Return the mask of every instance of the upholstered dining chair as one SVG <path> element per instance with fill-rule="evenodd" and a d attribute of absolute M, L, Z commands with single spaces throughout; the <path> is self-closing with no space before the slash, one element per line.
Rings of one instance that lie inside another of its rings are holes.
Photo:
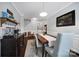
<path fill-rule="evenodd" d="M 35 35 L 35 43 L 36 55 L 38 53 L 38 49 L 42 47 L 42 45 L 39 41 L 37 35 L 37 33 L 33 34 Z"/>
<path fill-rule="evenodd" d="M 47 55 L 47 54 L 52 57 L 68 57 L 69 56 L 69 52 L 73 45 L 73 37 L 74 39 L 73 33 L 58 33 L 55 44 L 54 48 L 49 47 L 45 47 L 45 52 L 46 50 L 45 55 L 46 57 Z"/>

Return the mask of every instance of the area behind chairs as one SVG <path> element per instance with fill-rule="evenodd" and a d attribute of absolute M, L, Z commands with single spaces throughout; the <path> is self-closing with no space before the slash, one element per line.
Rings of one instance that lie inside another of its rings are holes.
<path fill-rule="evenodd" d="M 73 46 L 73 38 L 74 36 L 73 35 L 75 34 L 71 33 L 59 33 L 56 39 L 56 40 L 54 48 L 52 48 L 46 47 L 45 50 L 46 51 L 45 55 L 46 57 L 48 52 L 48 55 L 55 57 L 69 57 L 69 52 L 70 50 Z M 51 53 L 50 54 L 50 52 L 51 52 Z"/>

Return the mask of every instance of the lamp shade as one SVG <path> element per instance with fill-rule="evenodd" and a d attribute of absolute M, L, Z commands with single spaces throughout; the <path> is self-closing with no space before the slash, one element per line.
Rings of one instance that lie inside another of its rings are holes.
<path fill-rule="evenodd" d="M 44 17 L 48 15 L 48 13 L 46 12 L 41 12 L 40 15 L 42 17 Z"/>

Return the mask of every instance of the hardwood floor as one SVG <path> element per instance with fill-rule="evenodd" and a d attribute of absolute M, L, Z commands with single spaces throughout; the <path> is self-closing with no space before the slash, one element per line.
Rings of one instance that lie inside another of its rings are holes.
<path fill-rule="evenodd" d="M 35 46 L 34 42 L 35 44 L 34 40 L 28 40 L 26 49 L 25 54 L 24 58 L 25 57 L 41 57 L 41 55 L 42 57 L 41 52 L 42 54 L 41 49 L 40 47 L 37 55 L 36 53 Z"/>

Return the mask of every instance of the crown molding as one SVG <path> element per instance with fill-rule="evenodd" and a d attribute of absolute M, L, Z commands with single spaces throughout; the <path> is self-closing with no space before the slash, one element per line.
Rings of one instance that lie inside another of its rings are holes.
<path fill-rule="evenodd" d="M 24 16 L 21 12 L 15 5 L 13 2 L 10 2 L 10 3 L 15 9 L 19 14 L 20 16 Z"/>
<path fill-rule="evenodd" d="M 47 19 L 49 19 L 50 18 L 62 10 L 74 3 L 76 2 L 71 2 L 65 6 L 62 8 L 61 8 L 51 16 Z"/>

